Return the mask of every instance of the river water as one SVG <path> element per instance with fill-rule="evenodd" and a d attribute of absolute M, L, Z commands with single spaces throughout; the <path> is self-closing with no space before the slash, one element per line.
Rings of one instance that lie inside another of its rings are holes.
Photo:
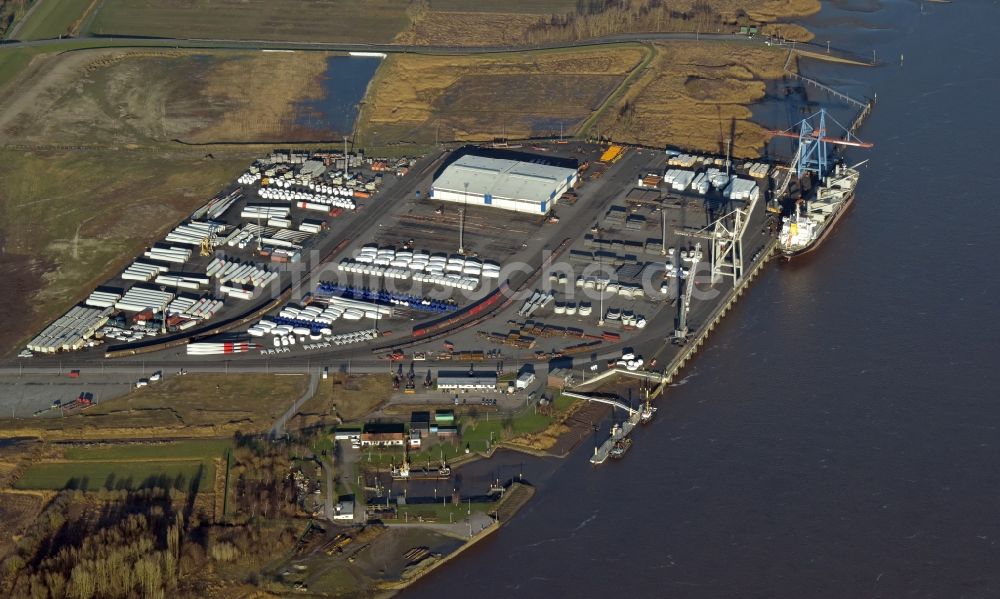
<path fill-rule="evenodd" d="M 1000 39 L 995 34 L 1000 8 L 989 0 L 924 5 L 896 0 L 877 6 L 827 8 L 813 20 L 821 41 L 869 54 L 872 49 L 890 64 L 876 70 L 810 65 L 805 70 L 856 94 L 878 91 L 878 106 L 861 134 L 877 148 L 850 157 L 870 157 L 853 209 L 822 249 L 806 260 L 769 268 L 714 333 L 680 385 L 669 390 L 652 425 L 637 431 L 635 444 L 625 460 L 591 469 L 587 451 L 578 451 L 539 478 L 540 493 L 511 523 L 405 593 L 408 598 L 483 597 L 1000 597 L 1000 372 L 993 355 L 1000 342 L 997 314 L 1000 281 L 994 270 L 1000 241 L 994 221 L 999 161 L 993 146 L 1000 131 L 993 111 L 1000 92 Z"/>

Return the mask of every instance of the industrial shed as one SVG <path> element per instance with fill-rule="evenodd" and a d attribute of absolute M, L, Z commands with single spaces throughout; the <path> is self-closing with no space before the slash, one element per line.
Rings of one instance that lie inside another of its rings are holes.
<path fill-rule="evenodd" d="M 431 191 L 431 199 L 475 205 L 484 205 L 507 210 L 539 214 L 547 214 L 559 197 L 576 183 L 578 172 L 574 169 L 522 161 L 466 155 L 447 166 L 434 182 Z"/>
<path fill-rule="evenodd" d="M 490 371 L 440 371 L 437 380 L 437 388 L 440 390 L 450 390 L 454 389 L 467 390 L 495 390 L 497 385 L 497 376 L 496 372 Z"/>

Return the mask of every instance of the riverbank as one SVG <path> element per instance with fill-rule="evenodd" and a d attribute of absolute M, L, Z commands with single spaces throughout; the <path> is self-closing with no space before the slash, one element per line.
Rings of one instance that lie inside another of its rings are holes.
<path fill-rule="evenodd" d="M 535 493 L 535 488 L 529 485 L 521 483 L 512 483 L 494 508 L 495 518 L 492 523 L 471 536 L 456 550 L 438 559 L 430 559 L 427 566 L 411 571 L 403 581 L 380 583 L 378 597 L 388 598 L 407 588 L 432 572 L 448 563 L 478 543 L 496 532 L 520 510 L 528 503 Z"/>

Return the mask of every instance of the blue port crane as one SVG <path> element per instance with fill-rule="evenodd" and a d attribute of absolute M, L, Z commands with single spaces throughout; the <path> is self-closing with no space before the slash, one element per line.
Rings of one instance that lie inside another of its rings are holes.
<path fill-rule="evenodd" d="M 873 144 L 861 141 L 824 109 L 820 109 L 818 112 L 804 119 L 791 128 L 783 131 L 768 131 L 772 136 L 798 139 L 798 145 L 793 162 L 797 177 L 801 179 L 806 173 L 815 173 L 819 182 L 824 179 L 834 152 L 827 146 L 832 145 L 865 148 L 872 148 Z M 827 126 L 827 118 L 846 133 L 843 138 L 829 136 Z"/>

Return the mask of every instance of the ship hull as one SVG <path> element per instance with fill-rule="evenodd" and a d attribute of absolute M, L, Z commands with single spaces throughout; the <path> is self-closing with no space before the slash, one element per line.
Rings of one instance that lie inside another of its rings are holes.
<path fill-rule="evenodd" d="M 849 210 L 853 203 L 855 194 L 853 190 L 846 199 L 842 202 L 840 207 L 836 212 L 833 217 L 823 229 L 818 237 L 807 245 L 801 248 L 791 250 L 785 249 L 780 249 L 786 260 L 805 255 L 815 250 L 821 245 L 834 229 L 843 215 Z"/>

